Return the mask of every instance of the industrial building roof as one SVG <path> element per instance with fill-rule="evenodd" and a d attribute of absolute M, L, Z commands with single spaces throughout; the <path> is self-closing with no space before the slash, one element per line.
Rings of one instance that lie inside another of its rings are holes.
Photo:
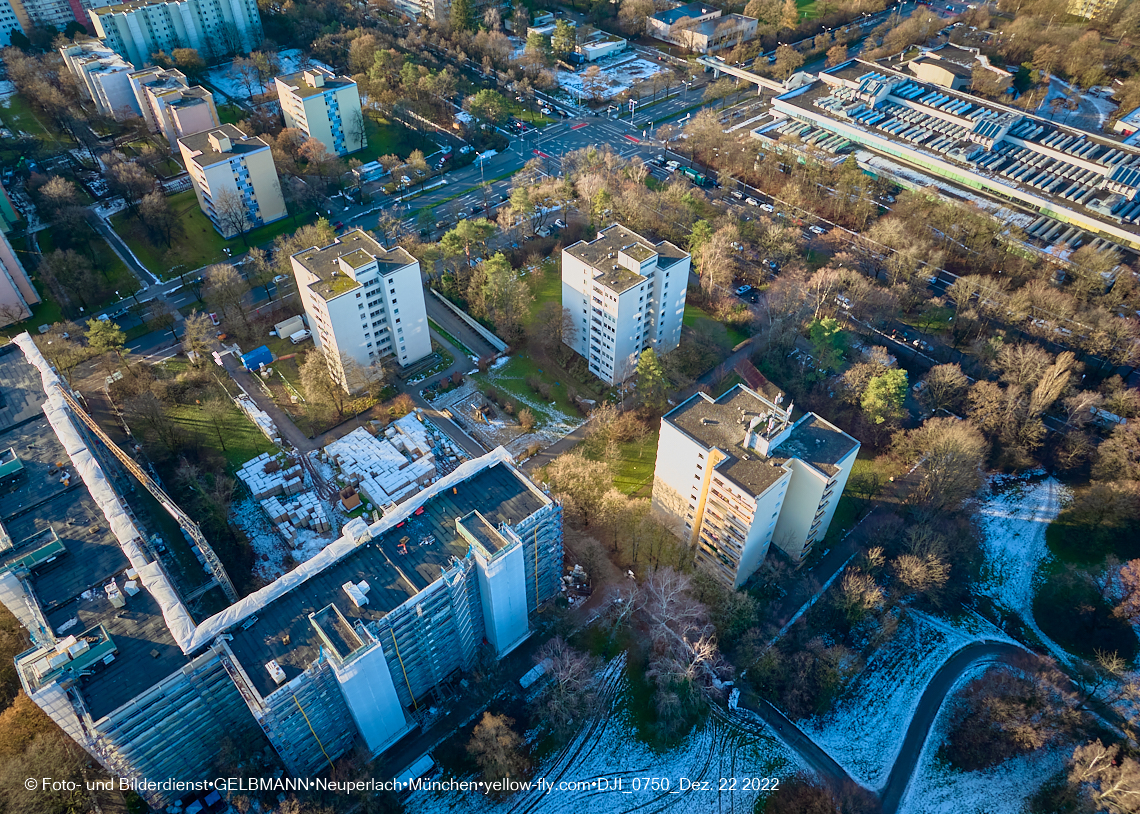
<path fill-rule="evenodd" d="M 859 444 L 856 440 L 813 413 L 797 415 L 793 407 L 791 432 L 766 456 L 743 445 L 750 422 L 755 417 L 782 413 L 792 405 L 783 405 L 783 395 L 773 386 L 774 395 L 762 395 L 742 385 L 737 385 L 715 400 L 699 392 L 665 415 L 664 419 L 709 449 L 716 447 L 728 457 L 716 466 L 716 470 L 753 495 L 760 495 L 785 475 L 784 464 L 792 457 L 810 464 L 829 476 L 838 471 L 836 465 Z"/>
<path fill-rule="evenodd" d="M 938 172 L 938 161 L 947 165 L 944 175 L 964 169 L 994 185 L 1014 188 L 1041 201 L 1042 212 L 1054 211 L 1052 206 L 1086 212 L 1102 224 L 1099 238 L 1090 238 L 1079 226 L 1047 236 L 1046 243 L 1058 238 L 1071 250 L 1092 239 L 1096 246 L 1108 239 L 1136 246 L 1140 220 L 1140 186 L 1140 150 L 1103 135 L 1072 128 L 963 93 L 924 82 L 874 63 L 854 60 L 820 74 L 819 81 L 776 98 L 776 109 L 798 116 L 797 109 L 867 132 L 898 147 L 890 152 L 898 158 L 897 149 L 916 151 L 926 169 Z M 791 135 L 825 150 L 838 136 L 827 137 L 814 123 L 792 118 L 763 129 Z M 1027 230 L 1031 234 L 1050 219 L 1045 216 Z"/>
<path fill-rule="evenodd" d="M 506 464 L 497 463 L 429 499 L 410 516 L 262 608 L 239 627 L 230 630 L 232 650 L 256 688 L 265 697 L 277 687 L 265 664 L 275 659 L 290 681 L 307 668 L 318 655 L 321 639 L 308 618 L 333 603 L 349 623 L 377 621 L 436 581 L 453 560 L 466 557 L 469 545 L 457 531 L 456 520 L 477 511 L 492 525 L 518 523 L 549 503 Z M 359 608 L 343 587 L 348 583 L 368 582 L 367 604 Z"/>
<path fill-rule="evenodd" d="M 158 605 L 145 589 L 126 597 L 123 609 L 113 607 L 104 588 L 113 578 L 122 589 L 130 565 L 107 521 L 78 474 L 42 410 L 45 399 L 41 376 L 13 344 L 0 349 L 0 394 L 5 405 L 0 410 L 0 446 L 13 448 L 25 470 L 0 496 L 0 522 L 13 548 L 0 552 L 0 570 L 11 567 L 24 570 L 52 631 L 60 638 L 70 634 L 80 638 L 103 625 L 118 652 L 109 664 L 98 663 L 92 674 L 79 679 L 79 687 L 93 716 L 97 719 L 165 677 L 187 661 L 168 630 Z"/>
<path fill-rule="evenodd" d="M 223 124 L 215 128 L 179 138 L 178 142 L 194 153 L 199 153 L 192 159 L 200 166 L 207 166 L 237 158 L 257 151 L 269 149 L 268 144 L 258 136 L 248 136 L 233 124 Z M 216 150 L 210 136 L 219 133 L 229 138 L 231 143 L 229 150 L 222 152 Z"/>
<path fill-rule="evenodd" d="M 375 259 L 380 274 L 387 275 L 416 263 L 416 259 L 401 247 L 387 249 L 361 229 L 355 229 L 341 236 L 331 244 L 322 248 L 312 247 L 292 255 L 302 266 L 319 278 L 309 288 L 315 293 L 328 300 L 359 287 L 359 283 L 342 272 L 340 264 L 341 257 L 353 269 L 359 269 Z"/>

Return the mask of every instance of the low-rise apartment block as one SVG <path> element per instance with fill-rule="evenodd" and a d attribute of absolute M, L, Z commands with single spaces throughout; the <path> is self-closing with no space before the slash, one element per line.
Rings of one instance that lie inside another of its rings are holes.
<path fill-rule="evenodd" d="M 679 345 L 691 260 L 690 255 L 666 240 L 655 244 L 626 228 L 616 224 L 599 232 L 595 240 L 578 242 L 564 249 L 562 256 L 562 306 L 570 311 L 576 330 L 567 344 L 587 360 L 590 371 L 611 385 L 624 382 L 635 372 L 638 359 L 645 349 L 654 348 L 658 354 L 668 353 Z"/>
<path fill-rule="evenodd" d="M 215 129 L 179 138 L 177 142 L 201 208 L 221 234 L 228 238 L 284 217 L 287 213 L 279 181 L 269 145 L 258 137 L 247 136 L 234 125 L 225 124 Z"/>
<path fill-rule="evenodd" d="M 123 3 L 90 9 L 89 13 L 95 34 L 124 58 L 138 66 L 149 64 L 152 53 L 186 47 L 194 48 L 207 59 L 233 53 L 245 53 L 256 48 L 264 36 L 256 0 L 232 0 L 220 3 L 213 0 L 131 0 Z"/>
<path fill-rule="evenodd" d="M 825 536 L 861 445 L 857 440 L 814 413 L 797 414 L 778 389 L 766 382 L 762 392 L 738 385 L 717 399 L 699 392 L 662 417 L 652 499 L 654 509 L 666 517 L 692 547 L 697 561 L 733 589 L 741 587 L 765 559 L 773 543 L 795 561 L 803 560 L 816 542 Z"/>
<path fill-rule="evenodd" d="M 57 375 L 26 332 L 0 351 L 0 381 L 5 382 L 6 404 L 0 418 L 0 474 L 9 484 L 0 498 L 0 599 L 26 629 L 32 644 L 15 659 L 25 693 L 113 776 L 152 784 L 139 790 L 155 810 L 172 806 L 184 796 L 160 781 L 196 782 L 212 778 L 220 742 L 270 744 L 293 777 L 312 778 L 359 742 L 378 755 L 418 726 L 416 711 L 443 702 L 436 688 L 475 666 L 482 653 L 501 659 L 537 630 L 539 606 L 559 595 L 563 562 L 561 506 L 516 469 L 504 448 L 462 465 L 370 524 L 360 517 L 346 523 L 340 537 L 289 573 L 207 617 L 190 599 L 191 589 L 165 561 L 169 555 L 143 512 L 132 511 L 119 487 L 120 479 L 61 394 Z M 35 501 L 36 512 L 19 511 Z"/>
<path fill-rule="evenodd" d="M 100 113 L 120 120 L 140 115 L 140 108 L 132 89 L 129 77 L 135 66 L 98 40 L 88 38 L 79 40 L 58 50 L 69 71 L 75 76 L 86 97 L 93 101 Z"/>
<path fill-rule="evenodd" d="M 298 73 L 277 77 L 275 82 L 286 126 L 299 129 L 308 137 L 314 138 L 322 143 L 330 154 L 345 155 L 362 149 L 367 143 L 358 87 L 350 78 L 336 75 L 324 67 L 314 67 Z"/>
<path fill-rule="evenodd" d="M 130 85 L 139 108 L 151 131 L 160 132 L 167 138 L 172 150 L 177 151 L 179 138 L 219 127 L 221 123 L 211 93 L 201 86 L 190 86 L 184 74 L 177 70 L 152 67 L 129 74 Z"/>
<path fill-rule="evenodd" d="M 307 249 L 291 257 L 297 285 L 315 342 L 338 368 L 340 384 L 349 390 L 356 389 L 340 365 L 341 354 L 346 355 L 365 367 L 392 355 L 404 368 L 429 355 L 431 348 L 419 262 L 402 248 L 386 249 L 362 230 L 356 229 L 343 235 L 328 247 Z"/>

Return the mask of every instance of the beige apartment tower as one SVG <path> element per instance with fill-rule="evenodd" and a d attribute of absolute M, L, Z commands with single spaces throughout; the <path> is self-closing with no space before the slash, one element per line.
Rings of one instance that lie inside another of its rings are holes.
<path fill-rule="evenodd" d="M 773 543 L 795 561 L 801 561 L 826 534 L 860 447 L 860 442 L 814 413 L 797 414 L 779 389 L 765 381 L 761 392 L 739 384 L 717 399 L 699 392 L 662 417 L 654 479 L 652 505 L 693 548 L 695 560 L 731 588 L 740 588 L 765 559 Z"/>
<path fill-rule="evenodd" d="M 344 155 L 359 151 L 367 144 L 358 88 L 355 82 L 346 77 L 338 76 L 324 67 L 314 67 L 298 73 L 277 77 L 275 82 L 286 126 L 301 130 L 305 135 L 321 142 L 330 154 Z"/>
<path fill-rule="evenodd" d="M 402 248 L 386 249 L 359 228 L 345 234 L 328 246 L 307 249 L 291 257 L 297 285 L 315 342 L 333 362 L 340 383 L 349 391 L 359 388 L 347 376 L 340 363 L 343 354 L 365 368 L 391 355 L 403 367 L 413 364 L 432 353 L 419 262 Z"/>
<path fill-rule="evenodd" d="M 219 127 L 221 125 L 211 92 L 200 86 L 189 86 L 185 75 L 181 71 L 152 67 L 129 74 L 130 85 L 139 108 L 151 131 L 161 133 L 167 138 L 172 150 L 177 151 L 179 138 Z"/>
<path fill-rule="evenodd" d="M 287 212 L 270 147 L 260 138 L 247 136 L 234 125 L 224 124 L 217 128 L 179 138 L 177 142 L 201 208 L 222 235 L 229 238 L 284 217 Z"/>

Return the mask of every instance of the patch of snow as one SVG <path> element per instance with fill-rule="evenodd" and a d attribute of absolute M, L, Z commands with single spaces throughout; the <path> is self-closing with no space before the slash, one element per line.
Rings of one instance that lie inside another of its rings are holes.
<path fill-rule="evenodd" d="M 507 356 L 501 356 L 493 362 L 491 364 L 489 367 L 490 370 L 497 370 L 505 365 L 509 361 L 511 357 Z"/>
<path fill-rule="evenodd" d="M 869 788 L 882 788 L 899 753 L 907 728 L 922 695 L 933 675 L 953 654 L 969 643 L 985 639 L 1010 639 L 980 617 L 966 617 L 952 622 L 913 611 L 907 611 L 894 638 L 874 653 L 832 712 L 798 724 L 802 729 L 858 782 Z"/>
<path fill-rule="evenodd" d="M 938 746 L 944 742 L 949 720 L 950 704 L 945 704 L 941 709 L 920 756 L 910 783 L 899 805 L 898 814 L 1021 814 L 1027 799 L 1051 776 L 1062 768 L 1072 749 L 1063 747 L 1011 759 L 996 767 L 980 772 L 956 772 L 937 758 Z M 951 696 L 992 665 L 982 663 L 962 675 L 951 691 Z"/>
<path fill-rule="evenodd" d="M 978 591 L 992 598 L 997 605 L 1021 618 L 1033 631 L 1050 653 L 1062 663 L 1071 666 L 1072 657 L 1042 632 L 1033 618 L 1032 603 L 1039 571 L 1050 559 L 1045 537 L 1047 527 L 1057 516 L 1068 490 L 1051 476 L 1037 481 L 1042 475 L 1036 472 L 1017 477 L 995 477 L 990 479 L 989 494 L 980 502 L 979 515 L 982 532 L 982 546 L 985 557 Z"/>
<path fill-rule="evenodd" d="M 706 814 L 711 811 L 752 811 L 761 791 L 743 789 L 742 777 L 786 777 L 799 766 L 778 740 L 755 729 L 750 721 L 739 725 L 724 714 L 712 715 L 677 747 L 659 753 L 639 740 L 628 704 L 629 686 L 624 671 L 624 658 L 616 659 L 605 668 L 603 682 L 612 683 L 612 708 L 600 716 L 596 727 L 585 726 L 568 746 L 542 761 L 532 775 L 556 786 L 551 791 L 516 792 L 501 800 L 472 792 L 419 790 L 412 793 L 405 803 L 409 814 L 505 814 L 522 809 L 531 814 L 602 814 L 639 809 L 687 814 Z M 646 778 L 669 778 L 669 788 L 646 788 Z M 721 778 L 738 778 L 735 791 L 722 790 Z M 697 789 L 681 789 L 680 778 L 699 784 Z"/>
<path fill-rule="evenodd" d="M 253 569 L 254 576 L 268 584 L 288 571 L 285 558 L 290 554 L 288 548 L 256 500 L 251 498 L 247 498 L 234 503 L 231 509 L 231 520 L 246 535 L 254 552 L 255 558 Z"/>
<path fill-rule="evenodd" d="M 215 96 L 222 95 L 223 99 L 215 101 L 240 100 L 248 100 L 247 90 L 237 78 L 233 70 L 233 62 L 227 62 L 214 67 L 206 72 L 203 83 L 216 92 Z M 277 75 L 295 73 L 301 70 L 302 56 L 300 49 L 288 49 L 278 52 L 277 56 L 280 61 L 281 69 Z M 312 59 L 308 60 L 308 67 L 331 67 L 318 60 Z M 266 87 L 254 93 L 260 93 L 273 89 L 273 78 L 270 77 Z"/>
<path fill-rule="evenodd" d="M 74 627 L 79 623 L 78 617 L 73 617 L 56 628 L 56 633 L 60 634 L 64 633 Z"/>

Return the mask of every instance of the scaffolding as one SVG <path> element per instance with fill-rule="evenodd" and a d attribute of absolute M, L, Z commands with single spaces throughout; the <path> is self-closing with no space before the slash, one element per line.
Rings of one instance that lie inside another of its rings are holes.
<path fill-rule="evenodd" d="M 191 542 L 192 546 L 200 553 L 207 570 L 225 594 L 230 603 L 238 601 L 238 595 L 220 560 L 201 532 L 197 524 L 185 514 L 138 464 L 134 459 L 116 445 L 78 403 L 61 382 L 55 382 L 60 394 L 71 410 L 118 460 L 148 491 L 178 523 Z"/>

